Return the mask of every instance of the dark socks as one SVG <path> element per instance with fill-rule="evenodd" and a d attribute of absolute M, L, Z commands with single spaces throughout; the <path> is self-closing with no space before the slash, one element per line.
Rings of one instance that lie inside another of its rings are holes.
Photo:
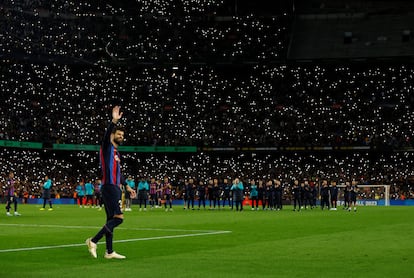
<path fill-rule="evenodd" d="M 44 199 L 43 206 L 43 208 L 45 208 L 47 200 L 48 199 Z M 52 207 L 52 201 L 49 199 L 48 202 L 51 209 Z"/>
<path fill-rule="evenodd" d="M 92 242 L 97 243 L 105 234 L 106 240 L 106 247 L 108 254 L 112 253 L 113 251 L 112 247 L 113 239 L 113 232 L 114 228 L 121 224 L 124 220 L 120 218 L 113 218 L 109 220 L 106 223 L 98 233 L 92 238 Z"/>

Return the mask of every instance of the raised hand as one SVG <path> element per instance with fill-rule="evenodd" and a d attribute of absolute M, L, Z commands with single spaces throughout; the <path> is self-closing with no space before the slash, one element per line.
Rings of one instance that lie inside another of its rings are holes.
<path fill-rule="evenodd" d="M 117 123 L 121 118 L 123 114 L 123 112 L 120 112 L 120 106 L 115 106 L 114 108 L 113 106 L 112 115 L 112 121 L 115 123 Z"/>

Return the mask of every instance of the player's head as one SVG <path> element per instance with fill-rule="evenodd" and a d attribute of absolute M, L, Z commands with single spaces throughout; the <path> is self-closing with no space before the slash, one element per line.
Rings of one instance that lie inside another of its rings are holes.
<path fill-rule="evenodd" d="M 12 172 L 9 172 L 9 178 L 12 179 L 14 178 L 14 172 L 10 171 Z"/>
<path fill-rule="evenodd" d="M 111 142 L 115 145 L 117 146 L 121 144 L 124 140 L 125 129 L 121 126 L 117 126 L 112 130 L 111 137 Z"/>

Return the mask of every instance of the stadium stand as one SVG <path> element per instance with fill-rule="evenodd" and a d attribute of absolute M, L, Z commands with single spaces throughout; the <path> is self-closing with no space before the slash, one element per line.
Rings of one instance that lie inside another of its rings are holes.
<path fill-rule="evenodd" d="M 99 144 L 112 105 L 121 104 L 126 113 L 123 123 L 127 128 L 126 146 L 198 146 L 198 154 L 125 154 L 127 174 L 157 178 L 168 175 L 177 183 L 191 176 L 205 180 L 215 177 L 279 178 L 288 183 L 294 178 L 314 179 L 320 177 L 344 180 L 354 178 L 367 183 L 391 184 L 394 198 L 399 198 L 402 191 L 407 197 L 413 197 L 410 177 L 414 175 L 412 148 L 413 120 L 413 67 L 411 63 L 389 63 L 365 64 L 348 62 L 339 64 L 311 63 L 296 63 L 288 59 L 290 47 L 295 48 L 291 38 L 295 13 L 286 3 L 273 6 L 235 6 L 235 1 L 209 1 L 183 0 L 168 4 L 163 1 L 139 1 L 131 8 L 115 1 L 104 4 L 100 2 L 40 1 L 4 1 L 0 7 L 1 34 L 0 75 L 0 90 L 2 97 L 0 104 L 0 140 L 41 142 L 46 149 L 40 150 L 2 148 L 0 154 L 1 174 L 13 170 L 33 196 L 38 196 L 41 179 L 45 173 L 54 178 L 58 193 L 64 197 L 71 197 L 76 183 L 80 178 L 95 178 L 99 176 L 97 155 L 93 152 L 51 151 L 52 144 Z M 275 147 L 277 152 L 239 151 L 250 147 L 259 148 Z M 227 153 L 208 151 L 209 147 L 234 148 L 238 151 Z"/>

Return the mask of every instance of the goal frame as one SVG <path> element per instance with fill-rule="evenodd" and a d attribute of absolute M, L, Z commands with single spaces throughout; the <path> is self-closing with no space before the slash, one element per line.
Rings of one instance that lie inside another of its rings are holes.
<path fill-rule="evenodd" d="M 380 184 L 357 184 L 358 189 L 359 188 L 363 188 L 380 187 L 384 187 L 385 191 L 385 206 L 390 206 L 390 185 Z M 344 184 L 339 184 L 341 185 L 337 185 L 337 187 L 341 187 L 342 188 L 347 186 Z"/>

